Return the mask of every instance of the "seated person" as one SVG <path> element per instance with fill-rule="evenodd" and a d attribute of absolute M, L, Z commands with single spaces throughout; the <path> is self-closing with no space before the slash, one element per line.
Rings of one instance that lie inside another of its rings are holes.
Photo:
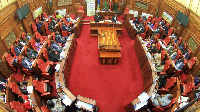
<path fill-rule="evenodd" d="M 187 61 L 189 59 L 190 55 L 189 51 L 188 51 L 184 54 L 183 55 Z"/>
<path fill-rule="evenodd" d="M 0 89 L 0 100 L 1 102 L 5 102 L 6 104 L 5 100 L 6 102 L 5 97 L 6 99 L 6 92 L 5 91 L 1 91 Z"/>
<path fill-rule="evenodd" d="M 57 30 L 56 32 L 55 39 L 57 43 L 60 43 L 65 44 L 66 43 L 66 39 L 61 36 Z M 66 38 L 67 38 L 67 37 L 66 36 Z"/>
<path fill-rule="evenodd" d="M 200 77 L 196 77 L 194 80 L 195 86 L 197 86 L 200 82 Z"/>
<path fill-rule="evenodd" d="M 168 35 L 168 26 L 166 25 L 164 25 L 163 28 L 165 30 L 165 34 Z"/>
<path fill-rule="evenodd" d="M 170 36 L 168 37 L 171 37 L 174 41 L 177 37 L 177 33 L 174 33 Z"/>
<path fill-rule="evenodd" d="M 40 21 L 36 21 L 37 31 L 41 34 L 43 34 L 42 30 L 40 29 L 43 23 Z M 40 19 L 35 19 L 38 20 Z"/>
<path fill-rule="evenodd" d="M 160 89 L 165 86 L 165 85 L 167 81 L 167 74 L 165 74 L 160 76 L 159 75 L 158 84 L 158 89 Z"/>
<path fill-rule="evenodd" d="M 26 45 L 26 41 L 22 40 L 24 39 L 19 39 L 18 41 L 18 45 L 20 48 L 21 49 Z"/>
<path fill-rule="evenodd" d="M 153 53 L 154 54 L 158 52 L 157 48 L 155 44 L 152 44 L 148 49 L 148 51 L 151 55 Z"/>
<path fill-rule="evenodd" d="M 54 26 L 52 21 L 48 26 L 49 31 L 54 32 Z"/>
<path fill-rule="evenodd" d="M 172 61 L 176 59 L 177 55 L 177 49 L 174 49 L 173 52 L 170 53 L 170 57 Z"/>
<path fill-rule="evenodd" d="M 115 14 L 112 18 L 112 22 L 115 23 L 117 22 L 117 14 Z"/>
<path fill-rule="evenodd" d="M 57 24 L 55 18 L 51 17 L 49 18 L 51 18 L 51 22 L 54 27 L 56 24 Z"/>
<path fill-rule="evenodd" d="M 60 53 L 58 53 L 56 54 L 54 50 L 55 49 L 53 49 L 50 47 L 47 48 L 48 52 L 49 61 L 58 62 L 60 58 Z"/>
<path fill-rule="evenodd" d="M 138 24 L 139 24 L 139 20 L 137 16 L 136 18 L 133 22 L 133 23 Z"/>
<path fill-rule="evenodd" d="M 73 20 L 68 13 L 66 18 L 67 22 L 72 22 Z"/>
<path fill-rule="evenodd" d="M 29 97 L 28 95 L 23 95 L 18 97 L 18 101 L 23 104 L 23 106 L 26 110 L 30 110 L 30 112 L 32 108 L 29 100 L 28 101 Z"/>
<path fill-rule="evenodd" d="M 66 25 L 63 21 L 62 25 L 62 29 L 63 31 L 67 31 L 73 33 L 73 30 L 70 26 Z"/>
<path fill-rule="evenodd" d="M 161 61 L 157 63 L 155 67 L 157 72 L 162 72 L 162 71 L 164 68 L 165 61 Z"/>
<path fill-rule="evenodd" d="M 96 22 L 100 21 L 101 17 L 99 13 L 97 11 L 94 17 L 95 22 Z"/>
<path fill-rule="evenodd" d="M 162 95 L 156 94 L 154 100 L 153 98 L 153 102 L 152 102 L 154 106 L 166 107 L 167 106 L 170 104 L 173 98 L 173 95 L 172 94 L 168 94 Z"/>
<path fill-rule="evenodd" d="M 22 62 L 21 63 L 23 67 L 31 71 L 32 69 L 31 70 L 32 66 L 32 61 L 26 57 L 22 56 Z"/>
<path fill-rule="evenodd" d="M 36 41 L 35 45 L 38 51 L 42 48 L 42 44 L 40 39 L 36 39 Z"/>
<path fill-rule="evenodd" d="M 140 24 L 135 27 L 138 29 L 137 34 L 140 34 L 145 32 L 145 29 L 143 23 L 142 21 Z"/>
<path fill-rule="evenodd" d="M 20 91 L 23 93 L 21 94 L 27 95 L 28 93 L 27 88 L 28 82 L 27 81 L 23 81 L 21 82 L 17 82 L 17 86 L 18 84 Z"/>
<path fill-rule="evenodd" d="M 166 49 L 167 53 L 171 54 L 174 49 L 174 43 L 169 43 L 166 47 Z"/>
<path fill-rule="evenodd" d="M 53 112 L 61 112 L 65 111 L 65 107 L 66 108 L 62 103 L 61 100 L 63 99 L 59 98 L 58 99 L 56 98 L 52 99 L 47 101 L 47 107 Z"/>
<path fill-rule="evenodd" d="M 55 42 L 56 41 L 51 40 L 51 48 L 52 48 L 59 53 L 63 52 L 62 51 L 62 47 Z"/>
<path fill-rule="evenodd" d="M 0 79 L 0 91 L 6 91 L 6 87 L 8 82 L 6 79 Z"/>
<path fill-rule="evenodd" d="M 56 18 L 59 19 L 63 18 L 63 16 L 58 13 L 60 12 L 56 12 Z"/>
<path fill-rule="evenodd" d="M 14 49 L 16 56 L 19 56 L 21 52 L 21 51 L 20 47 L 16 44 L 14 44 Z"/>
<path fill-rule="evenodd" d="M 29 48 L 25 49 L 27 50 L 27 57 L 30 59 L 34 59 L 38 56 L 38 52 L 35 50 Z"/>
<path fill-rule="evenodd" d="M 154 30 L 153 31 L 154 35 L 160 34 L 160 26 L 159 26 Z"/>
<path fill-rule="evenodd" d="M 177 61 L 176 59 L 175 65 L 177 70 L 181 70 L 183 68 L 184 64 L 184 59 L 178 59 Z"/>
<path fill-rule="evenodd" d="M 25 41 L 28 42 L 31 38 L 32 37 L 27 34 L 25 34 Z"/>

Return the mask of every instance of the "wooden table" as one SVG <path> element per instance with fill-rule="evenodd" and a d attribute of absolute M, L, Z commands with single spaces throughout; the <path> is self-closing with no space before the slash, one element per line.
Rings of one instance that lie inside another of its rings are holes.
<path fill-rule="evenodd" d="M 123 29 L 123 24 L 121 22 L 119 23 L 107 22 L 109 21 L 95 22 L 94 21 L 90 23 L 90 36 L 98 36 L 98 32 L 99 28 L 103 28 L 101 29 L 108 28 L 115 28 L 115 29 L 117 32 L 117 36 L 121 36 L 121 33 Z"/>
<path fill-rule="evenodd" d="M 113 28 L 100 28 L 98 31 L 99 35 L 98 38 L 98 42 L 99 56 L 101 64 L 117 64 L 118 62 L 118 60 L 121 56 L 120 52 L 122 49 L 120 44 L 116 35 L 117 35 L 117 31 Z"/>

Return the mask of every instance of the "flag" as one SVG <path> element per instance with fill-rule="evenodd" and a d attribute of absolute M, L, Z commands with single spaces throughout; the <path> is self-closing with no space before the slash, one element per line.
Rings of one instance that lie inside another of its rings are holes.
<path fill-rule="evenodd" d="M 97 10 L 100 11 L 100 0 L 98 0 Z"/>
<path fill-rule="evenodd" d="M 110 0 L 110 11 L 112 11 L 111 6 L 111 1 L 113 0 Z"/>

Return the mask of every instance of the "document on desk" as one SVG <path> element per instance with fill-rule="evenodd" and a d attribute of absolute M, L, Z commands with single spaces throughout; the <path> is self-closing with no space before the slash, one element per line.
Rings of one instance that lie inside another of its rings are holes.
<path fill-rule="evenodd" d="M 147 105 L 148 101 L 146 101 L 144 102 L 137 103 L 136 105 L 134 105 L 135 112 L 136 111 L 146 105 Z"/>
<path fill-rule="evenodd" d="M 83 107 L 89 110 L 89 109 L 93 109 L 93 105 L 80 101 L 79 100 L 76 104 L 76 105 L 78 108 Z"/>
<path fill-rule="evenodd" d="M 143 92 L 144 93 L 140 94 L 141 95 L 137 97 L 139 98 L 141 102 L 145 102 L 146 101 L 150 98 L 149 97 L 147 93 Z"/>
<path fill-rule="evenodd" d="M 27 89 L 28 93 L 33 93 L 33 86 L 27 86 Z"/>
<path fill-rule="evenodd" d="M 62 101 L 65 105 L 66 106 L 70 106 L 72 102 L 72 101 L 67 95 L 63 95 L 63 100 Z"/>
<path fill-rule="evenodd" d="M 64 58 L 64 56 L 65 52 L 63 50 L 60 54 L 60 59 Z"/>
<path fill-rule="evenodd" d="M 56 72 L 59 72 L 60 66 L 60 64 L 58 64 L 55 66 Z"/>

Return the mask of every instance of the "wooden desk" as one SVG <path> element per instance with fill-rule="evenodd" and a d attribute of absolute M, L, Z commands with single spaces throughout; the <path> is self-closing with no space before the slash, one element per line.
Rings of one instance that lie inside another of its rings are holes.
<path fill-rule="evenodd" d="M 123 29 L 123 24 L 121 23 L 115 23 L 106 21 L 102 22 L 94 22 L 94 21 L 90 23 L 90 36 L 98 36 L 98 32 L 99 28 L 103 28 L 110 27 L 114 28 L 117 32 L 117 36 L 121 36 L 121 33 Z"/>
<path fill-rule="evenodd" d="M 122 50 L 121 46 L 116 35 L 117 33 L 115 29 L 113 28 L 107 28 L 103 27 L 98 30 L 99 35 L 98 38 L 98 42 L 99 56 L 101 64 L 116 64 L 118 63 L 118 59 L 121 57 L 120 50 Z"/>
<path fill-rule="evenodd" d="M 104 20 L 105 18 L 105 16 L 107 16 L 111 17 L 115 15 L 115 12 L 113 11 L 101 11 L 97 13 L 102 17 L 100 18 Z"/>

